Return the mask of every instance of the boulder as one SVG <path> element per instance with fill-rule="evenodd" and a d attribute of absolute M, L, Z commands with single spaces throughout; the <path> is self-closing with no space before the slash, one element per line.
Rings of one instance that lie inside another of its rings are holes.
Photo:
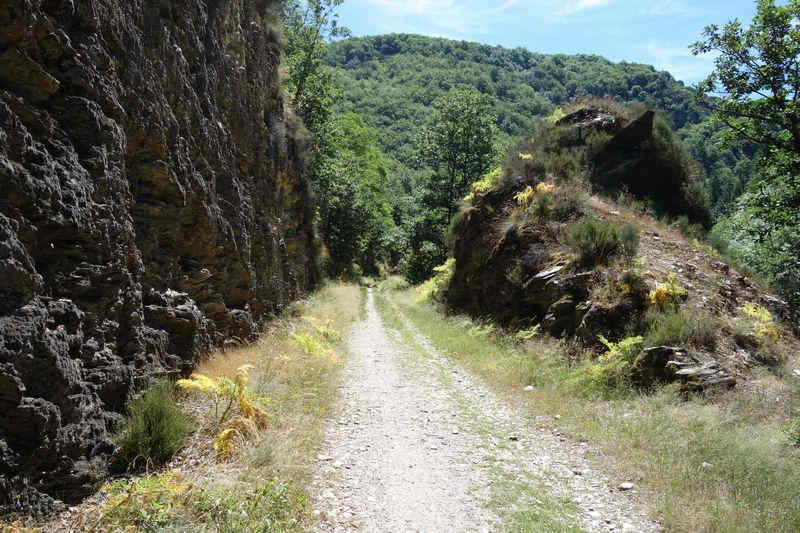
<path fill-rule="evenodd" d="M 634 363 L 634 377 L 639 384 L 648 385 L 657 382 L 669 382 L 680 381 L 683 392 L 700 392 L 711 389 L 722 388 L 731 388 L 735 386 L 736 379 L 723 370 L 717 362 L 711 361 L 704 362 L 683 348 L 666 346 L 658 346 L 644 349 Z"/>

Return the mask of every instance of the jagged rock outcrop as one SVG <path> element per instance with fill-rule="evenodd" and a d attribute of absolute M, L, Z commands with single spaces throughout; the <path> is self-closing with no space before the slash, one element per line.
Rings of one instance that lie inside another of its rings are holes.
<path fill-rule="evenodd" d="M 273 2 L 240 0 L 47 0 L 10 0 L 0 3 L 0 215 L 0 510 L 42 510 L 51 498 L 72 502 L 90 493 L 106 475 L 106 460 L 113 447 L 108 437 L 133 386 L 153 376 L 187 372 L 199 355 L 215 346 L 252 339 L 266 318 L 314 286 L 313 238 L 307 186 L 300 169 L 295 123 L 281 98 L 278 69 L 280 49 L 272 28 Z"/>
<path fill-rule="evenodd" d="M 656 346 L 645 349 L 637 358 L 634 365 L 634 378 L 643 384 L 650 384 L 654 382 L 680 382 L 683 392 L 700 392 L 716 388 L 730 389 L 736 385 L 736 379 L 723 370 L 716 361 L 703 361 L 695 355 L 682 348 L 667 346 Z"/>

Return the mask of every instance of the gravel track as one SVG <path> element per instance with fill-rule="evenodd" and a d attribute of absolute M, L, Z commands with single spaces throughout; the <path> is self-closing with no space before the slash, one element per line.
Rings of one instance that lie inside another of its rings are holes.
<path fill-rule="evenodd" d="M 624 492 L 612 487 L 607 477 L 590 463 L 588 443 L 576 443 L 550 429 L 538 428 L 513 410 L 467 372 L 436 352 L 424 336 L 407 323 L 410 339 L 387 329 L 378 315 L 371 289 L 368 294 L 366 320 L 355 325 L 348 338 L 349 356 L 346 361 L 338 416 L 329 424 L 314 483 L 315 530 L 327 532 L 350 531 L 501 531 L 507 529 L 504 519 L 529 508 L 550 515 L 542 529 L 557 531 L 576 526 L 587 531 L 661 531 L 659 524 L 649 519 L 635 488 Z M 509 482 L 530 488 L 510 493 L 498 491 Z"/>

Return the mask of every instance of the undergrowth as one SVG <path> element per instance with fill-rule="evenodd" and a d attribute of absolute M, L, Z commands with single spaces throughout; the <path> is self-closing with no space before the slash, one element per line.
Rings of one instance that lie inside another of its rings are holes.
<path fill-rule="evenodd" d="M 95 520 L 93 514 L 85 513 L 79 517 L 77 525 L 83 527 L 85 531 L 141 531 L 152 532 L 168 530 L 191 530 L 200 524 L 205 526 L 201 529 L 232 533 L 242 531 L 263 532 L 287 531 L 298 528 L 301 518 L 293 510 L 306 507 L 306 494 L 288 484 L 266 482 L 236 489 L 228 488 L 207 488 L 187 480 L 178 471 L 168 471 L 132 480 L 118 480 L 102 487 L 107 494 L 107 502 L 98 509 L 101 519 Z"/>
<path fill-rule="evenodd" d="M 179 471 L 155 472 L 132 480 L 122 479 L 106 485 L 107 501 L 89 500 L 70 515 L 72 530 L 119 531 L 301 531 L 309 528 L 308 496 L 315 458 L 322 440 L 324 421 L 329 417 L 337 394 L 343 351 L 341 336 L 360 315 L 362 291 L 356 285 L 330 284 L 308 300 L 289 305 L 283 316 L 270 323 L 259 340 L 251 345 L 219 352 L 198 364 L 195 377 L 185 383 L 202 393 L 183 395 L 178 404 L 198 421 L 196 432 L 172 462 Z M 296 343 L 297 334 L 314 339 L 324 350 Z"/>
<path fill-rule="evenodd" d="M 112 466 L 118 471 L 138 472 L 155 469 L 163 465 L 179 451 L 193 430 L 193 424 L 191 418 L 181 410 L 176 400 L 175 384 L 164 379 L 147 389 L 129 403 L 122 428 L 113 438 L 117 448 Z"/>

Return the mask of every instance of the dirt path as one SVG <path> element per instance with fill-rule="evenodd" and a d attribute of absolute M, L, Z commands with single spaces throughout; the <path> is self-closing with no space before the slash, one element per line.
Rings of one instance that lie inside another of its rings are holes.
<path fill-rule="evenodd" d="M 586 444 L 571 442 L 551 431 L 532 426 L 468 374 L 437 353 L 419 333 L 409 326 L 410 339 L 385 328 L 369 292 L 366 319 L 355 326 L 348 340 L 350 356 L 346 364 L 339 416 L 327 427 L 325 451 L 319 456 L 319 473 L 314 483 L 316 531 L 502 531 L 514 526 L 529 531 L 660 531 L 636 502 L 636 489 L 625 492 L 610 488 L 608 480 L 585 460 Z"/>

